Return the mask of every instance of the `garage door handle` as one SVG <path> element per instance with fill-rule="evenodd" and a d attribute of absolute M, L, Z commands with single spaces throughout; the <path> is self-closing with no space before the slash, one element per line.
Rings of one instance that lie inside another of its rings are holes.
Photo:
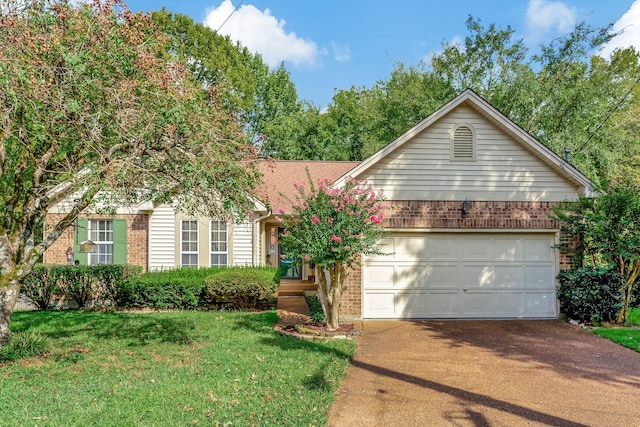
<path fill-rule="evenodd" d="M 467 292 L 468 289 L 463 289 L 463 292 Z"/>

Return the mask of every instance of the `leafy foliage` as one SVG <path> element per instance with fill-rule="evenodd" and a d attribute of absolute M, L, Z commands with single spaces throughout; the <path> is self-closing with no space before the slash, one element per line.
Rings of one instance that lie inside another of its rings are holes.
<path fill-rule="evenodd" d="M 322 307 L 322 304 L 317 296 L 307 296 L 306 299 L 309 309 L 312 320 L 316 322 L 323 322 L 326 320 L 326 316 Z"/>
<path fill-rule="evenodd" d="M 617 272 L 603 268 L 592 269 L 586 268 L 577 270 L 563 271 L 558 275 L 559 286 L 557 294 L 562 310 L 571 318 L 589 324 L 595 324 L 614 321 L 617 315 L 623 306 L 622 294 L 620 290 L 624 285 L 624 278 Z"/>
<path fill-rule="evenodd" d="M 205 300 L 215 304 L 223 303 L 231 305 L 231 307 L 239 309 L 262 309 L 268 306 L 269 301 L 271 300 L 279 285 L 279 281 L 276 274 L 276 269 L 266 267 L 260 268 L 244 267 L 240 268 L 225 269 L 216 272 L 205 279 L 205 286 L 203 290 L 203 296 Z"/>
<path fill-rule="evenodd" d="M 625 280 L 620 289 L 622 306 L 616 318 L 617 323 L 625 323 L 628 311 L 633 298 L 634 288 L 640 275 L 640 189 L 632 184 L 613 184 L 605 191 L 600 191 L 598 197 L 594 198 L 583 196 L 576 202 L 554 210 L 555 216 L 562 223 L 562 232 L 568 237 L 570 242 L 577 244 L 576 252 L 580 258 L 587 259 L 593 268 L 602 267 L 615 271 Z"/>
<path fill-rule="evenodd" d="M 205 278 L 220 269 L 216 267 L 199 269 L 186 268 L 157 272 L 148 272 L 142 275 L 125 280 L 118 285 L 116 304 L 121 307 L 165 309 L 194 309 L 202 304 L 201 297 Z"/>
<path fill-rule="evenodd" d="M 342 186 L 332 186 L 328 179 L 323 179 L 315 186 L 307 169 L 308 189 L 300 183 L 295 184 L 297 191 L 294 200 L 290 200 L 294 212 L 283 221 L 282 226 L 284 230 L 280 237 L 280 244 L 286 256 L 316 265 L 319 278 L 319 295 L 327 313 L 327 327 L 335 330 L 338 326 L 338 308 L 346 270 L 359 263 L 362 254 L 381 254 L 377 244 L 383 235 L 383 221 L 382 192 L 375 193 L 371 185 L 365 185 L 352 178 L 347 179 Z"/>
<path fill-rule="evenodd" d="M 53 303 L 61 302 L 65 299 L 74 301 L 78 307 L 82 308 L 92 304 L 99 304 L 103 306 L 112 305 L 116 299 L 118 284 L 127 278 L 139 275 L 142 269 L 138 266 L 118 265 L 71 266 L 63 265 L 39 265 L 35 266 L 32 272 L 25 280 L 21 289 L 23 295 L 43 310 L 51 308 Z"/>
<path fill-rule="evenodd" d="M 8 335 L 10 318 L 19 286 L 43 253 L 73 222 L 79 213 L 96 206 L 131 205 L 147 201 L 161 203 L 177 201 L 183 211 L 221 218 L 242 215 L 253 206 L 250 195 L 259 176 L 254 166 L 255 150 L 246 140 L 234 110 L 225 107 L 224 87 L 202 85 L 185 66 L 166 57 L 169 40 L 153 24 L 149 15 L 131 13 L 120 0 L 94 1 L 91 5 L 60 0 L 4 2 L 0 12 L 0 109 L 3 118 L 0 133 L 0 341 Z M 44 218 L 51 207 L 63 204 L 62 214 L 43 229 Z"/>

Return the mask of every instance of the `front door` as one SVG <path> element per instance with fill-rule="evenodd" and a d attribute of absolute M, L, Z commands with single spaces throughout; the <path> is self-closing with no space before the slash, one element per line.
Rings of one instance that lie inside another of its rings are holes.
<path fill-rule="evenodd" d="M 301 279 L 302 275 L 302 266 L 299 259 L 287 257 L 285 253 L 287 251 L 280 245 L 278 245 L 278 253 L 279 267 L 283 269 L 282 278 L 289 279 Z M 277 233 L 281 233 L 283 229 L 279 229 Z"/>

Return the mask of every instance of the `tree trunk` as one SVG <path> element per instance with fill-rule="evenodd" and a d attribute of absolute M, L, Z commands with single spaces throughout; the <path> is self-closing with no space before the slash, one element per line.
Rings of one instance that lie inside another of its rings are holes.
<path fill-rule="evenodd" d="M 10 333 L 10 328 L 11 316 L 18 298 L 20 286 L 17 284 L 10 285 L 2 283 L 0 278 L 0 345 L 4 344 L 9 337 Z"/>
<path fill-rule="evenodd" d="M 328 330 L 336 330 L 339 326 L 339 303 L 344 276 L 344 270 L 341 263 L 336 263 L 328 266 L 327 270 L 320 268 L 318 270 L 320 281 L 319 285 L 320 299 L 323 304 L 326 317 L 326 326 Z"/>

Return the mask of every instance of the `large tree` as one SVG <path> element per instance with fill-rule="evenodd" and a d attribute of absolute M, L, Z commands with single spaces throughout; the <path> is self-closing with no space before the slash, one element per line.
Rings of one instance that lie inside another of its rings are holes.
<path fill-rule="evenodd" d="M 204 89 L 184 66 L 166 59 L 167 40 L 152 24 L 149 16 L 130 12 L 119 0 L 97 0 L 91 5 L 82 4 L 76 7 L 63 0 L 36 0 L 28 3 L 0 2 L 0 341 L 9 337 L 10 319 L 23 280 L 43 253 L 80 214 L 98 201 L 125 203 L 178 201 L 183 209 L 213 216 L 240 214 L 250 207 L 248 195 L 257 179 L 252 146 L 247 143 L 234 115 L 224 108 L 221 88 L 213 84 Z M 40 227 L 49 208 L 63 202 L 68 213 L 42 233 Z"/>
<path fill-rule="evenodd" d="M 237 119 L 242 123 L 247 139 L 259 147 L 273 140 L 281 140 L 287 134 L 282 132 L 287 125 L 288 117 L 301 112 L 302 106 L 298 101 L 296 89 L 290 78 L 289 74 L 283 64 L 272 70 L 265 64 L 259 54 L 253 53 L 239 43 L 235 42 L 185 15 L 171 13 L 164 9 L 152 13 L 152 18 L 162 31 L 170 37 L 167 54 L 185 64 L 193 73 L 197 80 L 206 86 L 226 87 L 225 102 L 227 107 L 236 111 Z"/>

